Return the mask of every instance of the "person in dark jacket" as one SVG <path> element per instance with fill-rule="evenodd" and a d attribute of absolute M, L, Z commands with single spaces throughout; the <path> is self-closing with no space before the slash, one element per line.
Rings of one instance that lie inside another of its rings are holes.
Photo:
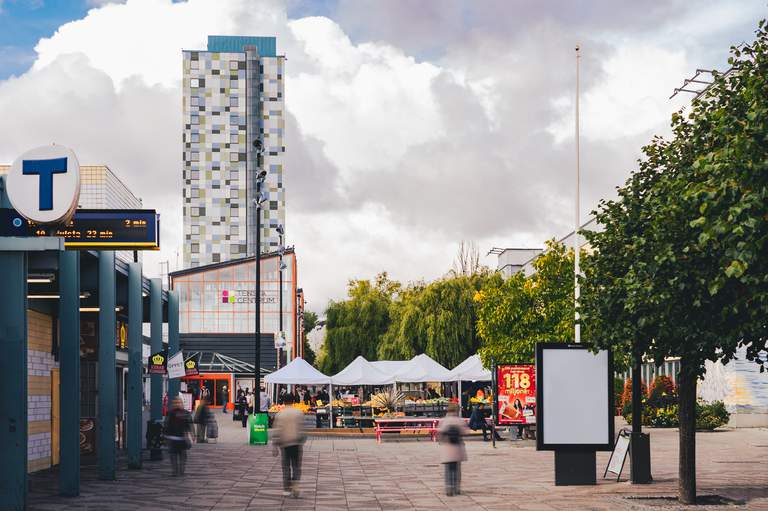
<path fill-rule="evenodd" d="M 197 443 L 207 443 L 206 437 L 208 424 L 211 418 L 211 414 L 208 403 L 205 399 L 201 399 L 195 411 L 193 421 L 196 425 L 197 432 L 196 437 Z"/>
<path fill-rule="evenodd" d="M 228 388 L 225 384 L 222 388 L 221 400 L 222 402 L 222 409 L 223 413 L 227 414 L 227 407 L 229 400 L 229 395 Z"/>
<path fill-rule="evenodd" d="M 175 398 L 172 402 L 172 408 L 166 416 L 164 427 L 165 433 L 165 439 L 168 445 L 170 456 L 173 476 L 184 476 L 187 455 L 187 451 L 191 446 L 190 438 L 192 426 L 192 421 L 189 412 L 184 408 L 182 398 Z"/>
<path fill-rule="evenodd" d="M 482 430 L 483 437 L 484 441 L 488 441 L 491 430 L 487 423 L 483 413 L 478 405 L 474 405 L 471 414 L 468 425 L 472 431 Z M 496 431 L 495 434 L 496 440 L 504 440 Z"/>
<path fill-rule="evenodd" d="M 245 428 L 247 427 L 248 407 L 248 400 L 245 393 L 238 398 L 238 405 L 240 409 L 242 423 L 242 427 Z"/>

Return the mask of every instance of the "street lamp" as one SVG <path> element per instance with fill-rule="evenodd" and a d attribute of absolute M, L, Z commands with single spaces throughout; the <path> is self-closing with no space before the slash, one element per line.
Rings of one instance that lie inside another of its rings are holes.
<path fill-rule="evenodd" d="M 280 367 L 282 349 L 284 340 L 283 331 L 283 271 L 286 267 L 283 261 L 283 257 L 285 252 L 284 243 L 284 229 L 282 225 L 278 225 L 276 229 L 279 235 L 279 314 L 279 345 L 277 349 L 277 366 Z"/>
<path fill-rule="evenodd" d="M 261 308 L 260 255 L 261 233 L 261 228 L 260 221 L 262 204 L 266 201 L 266 197 L 262 191 L 262 187 L 268 173 L 262 167 L 262 161 L 264 150 L 263 142 L 259 139 L 254 139 L 253 145 L 257 155 L 257 169 L 259 169 L 256 176 L 256 197 L 252 200 L 253 204 L 256 208 L 256 219 L 255 224 L 256 234 L 255 257 L 255 278 L 256 282 L 255 311 L 255 352 L 254 375 L 254 416 L 260 412 L 260 364 L 261 326 L 260 316 Z"/>

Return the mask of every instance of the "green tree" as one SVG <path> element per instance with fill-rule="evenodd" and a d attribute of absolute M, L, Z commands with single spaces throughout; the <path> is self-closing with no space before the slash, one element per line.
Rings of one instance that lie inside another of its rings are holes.
<path fill-rule="evenodd" d="M 765 366 L 760 351 L 765 349 L 768 332 L 765 319 L 768 308 L 768 270 L 764 255 L 768 250 L 768 143 L 768 38 L 762 21 L 754 43 L 732 51 L 732 73 L 715 75 L 714 84 L 692 107 L 690 115 L 673 114 L 671 140 L 655 138 L 644 149 L 645 158 L 613 201 L 602 201 L 596 216 L 604 231 L 586 234 L 595 253 L 586 263 L 582 302 L 582 319 L 596 334 L 591 337 L 597 347 L 616 347 L 646 355 L 660 364 L 666 357 L 680 356 L 681 368 L 678 378 L 680 435 L 679 496 L 682 503 L 696 503 L 695 449 L 696 381 L 703 374 L 705 360 L 729 362 L 741 346 L 746 346 L 747 358 Z"/>
<path fill-rule="evenodd" d="M 476 319 L 476 304 L 473 298 L 488 278 L 487 270 L 478 269 L 475 273 L 463 274 L 451 274 L 426 285 L 422 283 L 414 284 L 403 290 L 393 302 L 390 308 L 391 323 L 379 346 L 378 355 L 380 359 L 408 359 L 420 353 L 425 353 L 447 367 L 453 367 L 475 352 L 481 344 L 475 327 Z"/>
<path fill-rule="evenodd" d="M 317 357 L 309 344 L 308 334 L 318 325 L 318 318 L 317 314 L 311 311 L 304 311 L 303 320 L 303 349 L 304 359 L 310 364 L 314 365 L 316 361 Z"/>
<path fill-rule="evenodd" d="M 393 297 L 400 287 L 399 283 L 389 280 L 385 272 L 376 277 L 375 283 L 368 280 L 353 280 L 348 283 L 348 299 L 344 301 L 331 302 L 326 311 L 326 334 L 324 346 L 325 355 L 321 357 L 320 369 L 327 374 L 333 374 L 344 368 L 355 358 L 360 355 L 370 360 L 375 360 L 380 339 L 390 325 L 389 310 Z"/>
<path fill-rule="evenodd" d="M 548 241 L 546 251 L 533 261 L 535 273 L 527 277 L 521 271 L 506 279 L 497 274 L 487 281 L 475 298 L 478 305 L 477 332 L 484 341 L 479 353 L 485 366 L 489 368 L 492 359 L 505 362 L 533 363 L 536 343 L 542 341 L 572 341 L 574 331 L 573 272 L 574 264 L 573 251 L 554 241 Z"/>

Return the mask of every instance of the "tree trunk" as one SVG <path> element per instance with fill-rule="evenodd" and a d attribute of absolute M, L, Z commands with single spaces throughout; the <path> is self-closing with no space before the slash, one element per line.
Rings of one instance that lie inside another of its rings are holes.
<path fill-rule="evenodd" d="M 694 373 L 694 369 L 683 357 L 681 364 L 678 387 L 679 401 L 679 502 L 686 504 L 696 504 L 696 455 L 695 451 L 696 411 L 696 391 L 697 379 Z"/>

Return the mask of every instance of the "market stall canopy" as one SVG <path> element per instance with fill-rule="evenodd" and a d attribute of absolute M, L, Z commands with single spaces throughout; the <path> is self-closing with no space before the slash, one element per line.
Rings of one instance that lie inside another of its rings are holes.
<path fill-rule="evenodd" d="M 405 365 L 409 361 L 382 360 L 377 361 L 373 361 L 369 362 L 371 364 L 377 369 L 381 372 L 388 375 L 394 375 L 401 371 Z"/>
<path fill-rule="evenodd" d="M 395 381 L 391 374 L 385 374 L 368 361 L 363 356 L 357 356 L 346 368 L 330 378 L 333 385 L 380 385 L 391 384 Z"/>
<path fill-rule="evenodd" d="M 435 361 L 425 354 L 420 354 L 408 361 L 395 375 L 394 380 L 398 382 L 414 383 L 425 382 L 441 382 L 454 381 L 450 371 Z"/>
<path fill-rule="evenodd" d="M 290 384 L 313 385 L 326 385 L 331 383 L 331 378 L 323 374 L 313 367 L 302 358 L 296 358 L 282 368 L 266 376 L 263 380 L 269 384 Z"/>
<path fill-rule="evenodd" d="M 452 381 L 492 381 L 492 376 L 491 371 L 484 368 L 479 356 L 474 354 L 450 371 L 452 376 Z"/>

